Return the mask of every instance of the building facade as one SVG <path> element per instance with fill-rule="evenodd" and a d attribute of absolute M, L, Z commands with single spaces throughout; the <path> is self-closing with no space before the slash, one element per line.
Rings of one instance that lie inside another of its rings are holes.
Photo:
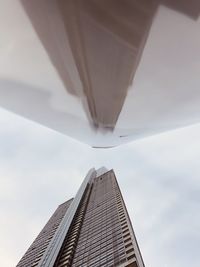
<path fill-rule="evenodd" d="M 131 142 L 135 140 L 167 131 L 188 126 L 200 122 L 200 77 L 199 73 L 200 65 L 200 36 L 199 32 L 200 0 L 19 0 L 13 1 L 16 5 L 11 5 L 9 1 L 1 1 L 0 8 L 2 13 L 0 27 L 1 38 L 0 55 L 0 61 L 4 65 L 0 69 L 0 107 L 11 111 L 96 148 L 108 148 Z"/>
<path fill-rule="evenodd" d="M 75 198 L 68 201 L 60 205 L 41 232 L 20 261 L 16 267 L 67 267 L 99 267 L 104 266 L 109 267 L 113 266 L 126 267 L 144 267 L 144 265 L 129 217 L 113 170 L 108 171 L 103 168 L 97 171 L 93 169 L 88 173 Z"/>

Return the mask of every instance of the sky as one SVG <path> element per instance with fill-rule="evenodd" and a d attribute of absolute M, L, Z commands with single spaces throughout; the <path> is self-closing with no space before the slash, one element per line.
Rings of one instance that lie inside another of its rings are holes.
<path fill-rule="evenodd" d="M 5 267 L 15 266 L 59 204 L 74 196 L 87 172 L 92 167 L 98 168 L 104 166 L 115 171 L 137 237 L 146 267 L 199 267 L 200 217 L 199 213 L 200 203 L 200 168 L 199 164 L 200 152 L 200 124 L 139 140 L 125 145 L 110 149 L 93 149 L 68 137 L 0 108 L 0 206 L 1 214 L 0 225 L 0 266 Z"/>
<path fill-rule="evenodd" d="M 89 169 L 104 166 L 115 171 L 135 232 L 146 267 L 199 267 L 200 219 L 199 211 L 200 205 L 200 123 L 187 127 L 142 139 L 111 149 L 95 149 L 59 133 L 0 108 L 0 267 L 14 267 L 38 234 L 58 205 L 74 196 Z M 125 107 L 121 114 L 120 128 L 127 129 L 131 126 L 137 135 L 137 124 L 133 123 L 135 119 L 142 131 L 160 125 L 166 129 L 165 125 L 184 125 L 200 121 L 199 89 L 200 39 L 200 19 L 195 20 L 162 6 L 153 25 L 144 53 L 135 82 L 137 90 L 130 90 Z M 77 134 L 77 128 L 72 129 L 76 116 L 80 114 L 88 127 L 87 119 L 78 100 L 67 94 L 44 49 L 32 27 L 19 1 L 7 0 L 0 0 L 0 105 L 34 119 L 35 114 L 38 122 L 49 117 L 56 125 L 61 114 L 55 119 L 46 107 L 73 115 L 70 120 L 61 121 L 61 125 Z M 78 122 L 81 130 L 85 125 Z M 32 88 L 34 93 L 30 94 Z"/>

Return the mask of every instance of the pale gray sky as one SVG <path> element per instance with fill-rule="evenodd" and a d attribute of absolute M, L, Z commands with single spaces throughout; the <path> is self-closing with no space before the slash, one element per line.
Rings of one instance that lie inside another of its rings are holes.
<path fill-rule="evenodd" d="M 74 196 L 89 168 L 103 166 L 114 169 L 130 214 L 146 267 L 199 267 L 200 217 L 199 213 L 200 205 L 200 124 L 139 140 L 116 148 L 105 150 L 95 150 L 86 145 L 4 110 L 0 108 L 0 267 L 14 267 L 58 205 L 68 199 Z M 154 128 L 153 133 L 174 127 L 199 122 L 200 107 L 199 103 L 200 93 L 199 67 L 200 63 L 200 19 L 195 20 L 162 6 L 154 22 L 134 84 L 137 89 L 129 91 L 125 106 L 120 115 L 120 129 L 130 129 L 131 134 Z M 41 122 L 46 119 L 62 126 L 73 136 L 85 135 L 90 139 L 96 132 L 89 135 L 90 130 L 86 116 L 82 110 L 79 100 L 67 94 L 32 26 L 19 1 L 7 0 L 0 0 L 0 102 L 2 106 Z M 66 112 L 67 116 L 58 123 L 60 116 L 53 117 L 51 109 L 61 112 Z"/>
<path fill-rule="evenodd" d="M 0 228 L 0 266 L 5 267 L 15 266 L 28 247 L 59 204 L 74 196 L 88 170 L 93 166 L 97 168 L 103 165 L 115 170 L 139 243 L 145 263 L 147 267 L 199 267 L 200 217 L 199 213 L 200 205 L 200 168 L 199 164 L 200 152 L 200 125 L 192 126 L 134 142 L 117 148 L 105 150 L 95 150 L 85 145 L 37 124 L 1 109 L 0 110 L 0 207 L 1 211 Z"/>

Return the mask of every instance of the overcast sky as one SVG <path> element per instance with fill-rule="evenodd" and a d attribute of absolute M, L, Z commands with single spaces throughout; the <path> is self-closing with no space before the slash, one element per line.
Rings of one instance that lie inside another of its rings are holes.
<path fill-rule="evenodd" d="M 60 203 L 74 196 L 88 170 L 92 167 L 100 168 L 102 165 L 115 170 L 139 243 L 145 263 L 147 267 L 199 267 L 200 217 L 199 213 L 200 205 L 200 168 L 199 164 L 200 152 L 200 125 L 197 125 L 134 142 L 117 148 L 105 150 L 96 150 L 44 127 L 1 109 L 0 110 L 0 206 L 1 211 L 0 228 L 0 266 L 5 267 L 15 266 L 28 247 Z"/>

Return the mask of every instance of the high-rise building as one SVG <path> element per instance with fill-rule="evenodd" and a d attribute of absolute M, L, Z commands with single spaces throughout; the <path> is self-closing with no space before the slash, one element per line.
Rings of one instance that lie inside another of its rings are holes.
<path fill-rule="evenodd" d="M 199 32 L 200 10 L 200 0 L 19 0 L 17 1 L 0 1 L 1 20 L 0 27 L 1 38 L 0 55 L 0 98 L 0 107 L 2 107 L 96 148 L 109 148 L 149 136 L 200 122 L 200 77 L 199 73 L 200 65 L 200 36 Z"/>
<path fill-rule="evenodd" d="M 122 196 L 113 170 L 107 171 L 104 167 L 96 171 L 95 169 L 90 170 L 83 182 L 75 198 L 67 201 L 59 206 L 43 229 L 17 265 L 17 267 L 73 267 L 97 267 L 104 266 L 109 267 L 113 266 L 126 267 L 144 267 L 144 265 L 126 207 Z"/>

